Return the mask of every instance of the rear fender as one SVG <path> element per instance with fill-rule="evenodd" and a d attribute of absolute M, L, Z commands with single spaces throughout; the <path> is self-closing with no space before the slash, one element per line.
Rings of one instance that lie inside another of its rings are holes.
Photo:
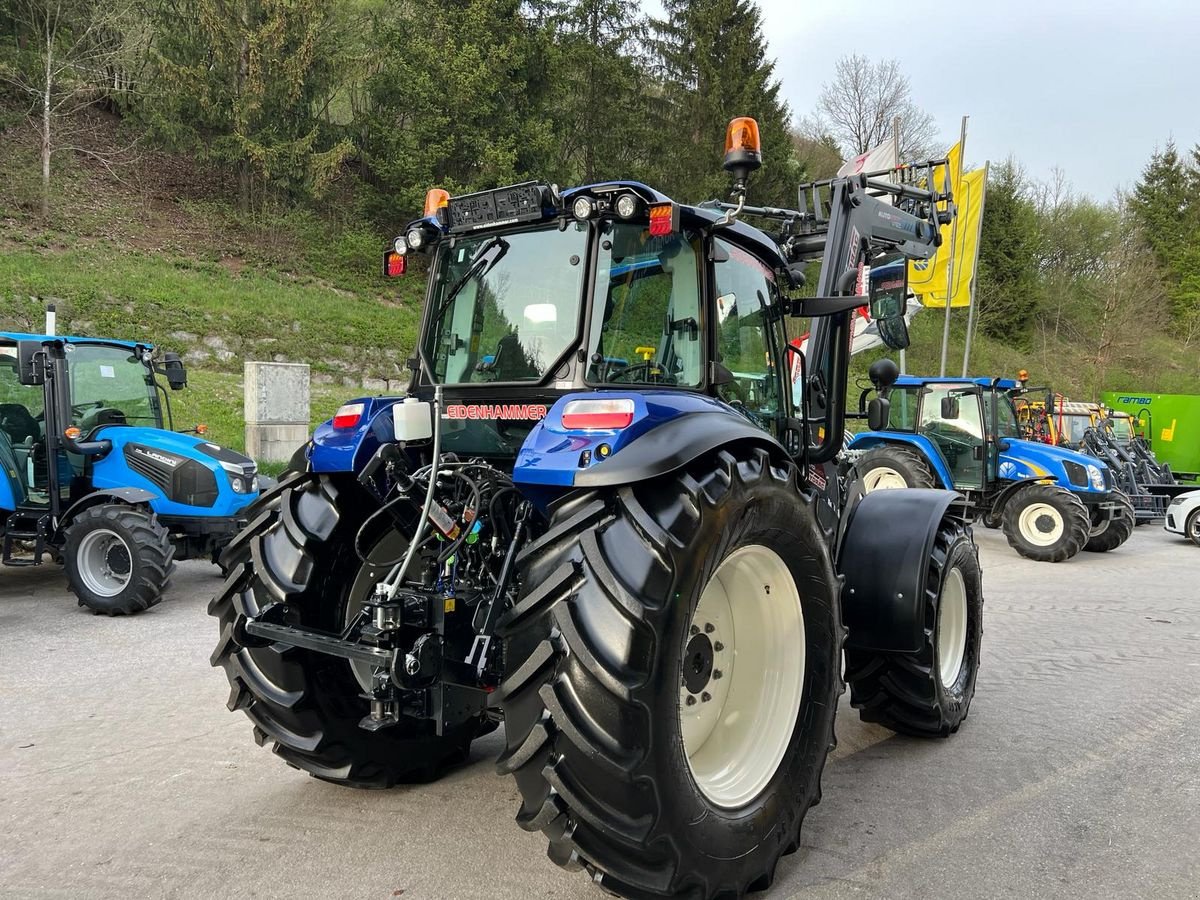
<path fill-rule="evenodd" d="M 849 523 L 838 556 L 838 571 L 844 578 L 842 597 L 843 620 L 848 629 L 847 646 L 865 650 L 915 654 L 924 647 L 924 609 L 928 563 L 940 524 L 948 514 L 961 518 L 961 512 L 951 508 L 966 503 L 961 494 L 945 490 L 908 489 L 876 491 L 865 495 L 849 512 Z"/>
<path fill-rule="evenodd" d="M 518 455 L 512 478 L 522 491 L 543 508 L 564 491 L 575 488 L 611 487 L 643 481 L 676 471 L 702 455 L 736 442 L 760 446 L 784 460 L 789 454 L 775 438 L 732 407 L 712 397 L 679 391 L 641 391 L 570 394 L 559 399 L 527 437 Z M 633 421 L 623 429 L 568 429 L 562 423 L 563 408 L 574 399 L 632 399 L 634 406 Z"/>
<path fill-rule="evenodd" d="M 305 451 L 304 470 L 316 472 L 358 472 L 383 443 L 393 442 L 395 432 L 391 408 L 400 398 L 371 397 L 352 399 L 347 403 L 364 403 L 364 412 L 357 427 L 350 429 L 334 429 L 330 420 L 317 427 L 310 442 L 301 449 Z"/>
<path fill-rule="evenodd" d="M 948 488 L 953 486 L 953 476 L 942 454 L 931 440 L 923 435 L 901 432 L 884 432 L 875 431 L 858 433 L 846 448 L 850 450 L 868 450 L 876 447 L 893 445 L 910 447 L 918 452 L 927 460 L 941 484 Z"/>

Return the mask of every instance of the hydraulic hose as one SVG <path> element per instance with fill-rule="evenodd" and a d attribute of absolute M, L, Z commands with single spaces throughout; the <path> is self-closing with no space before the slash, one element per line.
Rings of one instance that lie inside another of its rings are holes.
<path fill-rule="evenodd" d="M 388 592 L 389 601 L 394 598 L 400 587 L 422 540 L 425 532 L 434 500 L 440 456 L 441 437 L 440 412 L 442 405 L 443 389 L 441 383 L 435 386 L 433 405 L 433 435 L 432 464 L 425 498 L 420 518 L 406 554 L 391 582 Z"/>

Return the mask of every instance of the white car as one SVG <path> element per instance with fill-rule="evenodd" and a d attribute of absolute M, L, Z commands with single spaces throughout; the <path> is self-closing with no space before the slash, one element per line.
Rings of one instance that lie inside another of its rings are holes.
<path fill-rule="evenodd" d="M 1167 510 L 1164 527 L 1167 531 L 1185 536 L 1200 547 L 1200 489 L 1182 494 L 1173 499 Z"/>

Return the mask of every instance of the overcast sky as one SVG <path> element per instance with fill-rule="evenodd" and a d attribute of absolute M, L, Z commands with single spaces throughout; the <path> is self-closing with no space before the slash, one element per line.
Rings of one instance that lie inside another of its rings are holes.
<path fill-rule="evenodd" d="M 884 2 L 880 0 L 758 0 L 784 94 L 795 115 L 810 113 L 835 60 L 849 52 L 899 60 L 912 84 L 916 101 L 935 116 L 949 144 L 957 138 L 961 115 L 969 115 L 966 161 L 971 167 L 1015 155 L 1033 178 L 1048 179 L 1054 166 L 1062 168 L 1076 191 L 1106 200 L 1119 187 L 1129 188 L 1154 150 L 1171 137 L 1184 149 L 1200 143 L 1200 2 L 1194 0 L 985 0 Z M 656 0 L 644 0 L 644 8 L 656 15 L 662 10 Z"/>

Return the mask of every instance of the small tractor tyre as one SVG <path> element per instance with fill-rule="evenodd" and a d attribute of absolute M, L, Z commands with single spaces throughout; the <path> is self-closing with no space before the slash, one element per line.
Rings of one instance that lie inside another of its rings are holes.
<path fill-rule="evenodd" d="M 865 494 L 875 490 L 902 488 L 940 488 L 932 468 L 921 453 L 907 446 L 885 445 L 868 449 L 855 465 Z"/>
<path fill-rule="evenodd" d="M 546 834 L 551 860 L 568 869 L 584 868 L 608 892 L 635 898 L 736 898 L 771 885 L 780 856 L 797 849 L 803 816 L 820 799 L 820 775 L 835 741 L 832 723 L 842 689 L 839 584 L 811 496 L 801 492 L 794 466 L 774 462 L 765 451 L 739 448 L 720 450 L 673 474 L 650 481 L 571 495 L 555 506 L 547 533 L 522 553 L 523 596 L 501 622 L 509 673 L 496 694 L 505 715 L 506 746 L 497 768 L 514 775 L 523 801 L 516 820 L 524 829 Z M 743 651 L 733 665 L 733 624 Z M 742 715 L 726 716 L 733 702 Z"/>
<path fill-rule="evenodd" d="M 261 745 L 271 742 L 274 752 L 290 765 L 325 781 L 360 788 L 388 788 L 396 784 L 430 781 L 447 767 L 467 760 L 471 741 L 485 730 L 488 723 L 475 720 L 438 738 L 431 721 L 403 718 L 397 723 L 373 732 L 358 726 L 369 710 L 356 664 L 328 655 L 258 639 L 246 634 L 245 624 L 276 603 L 286 603 L 296 625 L 337 634 L 344 627 L 350 606 L 366 597 L 390 567 L 362 564 L 352 543 L 372 504 L 351 478 L 336 480 L 326 475 L 299 474 L 286 478 L 253 506 L 254 518 L 227 547 L 220 562 L 230 572 L 208 611 L 219 620 L 220 637 L 210 662 L 224 669 L 231 686 L 229 710 L 243 710 L 253 723 L 255 740 Z M 369 560 L 402 554 L 407 544 L 396 531 L 388 531 L 370 546 Z"/>
<path fill-rule="evenodd" d="M 134 614 L 148 609 L 161 601 L 174 568 L 175 549 L 168 533 L 151 510 L 119 503 L 91 506 L 78 513 L 67 526 L 62 555 L 70 590 L 76 595 L 79 604 L 98 614 L 113 616 Z"/>
<path fill-rule="evenodd" d="M 1107 552 L 1124 544 L 1132 534 L 1135 526 L 1136 516 L 1132 503 L 1123 492 L 1114 491 L 1111 499 L 1118 507 L 1104 513 L 1102 521 L 1090 530 L 1088 539 L 1083 549 L 1090 552 Z"/>
<path fill-rule="evenodd" d="M 917 653 L 892 653 L 846 648 L 846 679 L 851 689 L 851 702 L 864 722 L 879 723 L 896 732 L 917 737 L 946 737 L 957 731 L 967 715 L 974 694 L 980 658 L 983 611 L 982 577 L 977 548 L 964 524 L 948 517 L 940 524 L 926 576 L 924 616 L 924 644 Z"/>
<path fill-rule="evenodd" d="M 1067 560 L 1077 555 L 1087 541 L 1091 528 L 1090 519 L 1086 506 L 1075 494 L 1063 488 L 1049 484 L 1033 484 L 1019 490 L 1005 505 L 1003 515 L 1003 529 L 1008 542 L 1020 555 L 1036 561 L 1059 562 Z"/>
<path fill-rule="evenodd" d="M 1190 514 L 1185 524 L 1185 534 L 1196 546 L 1200 547 L 1200 508 Z"/>

